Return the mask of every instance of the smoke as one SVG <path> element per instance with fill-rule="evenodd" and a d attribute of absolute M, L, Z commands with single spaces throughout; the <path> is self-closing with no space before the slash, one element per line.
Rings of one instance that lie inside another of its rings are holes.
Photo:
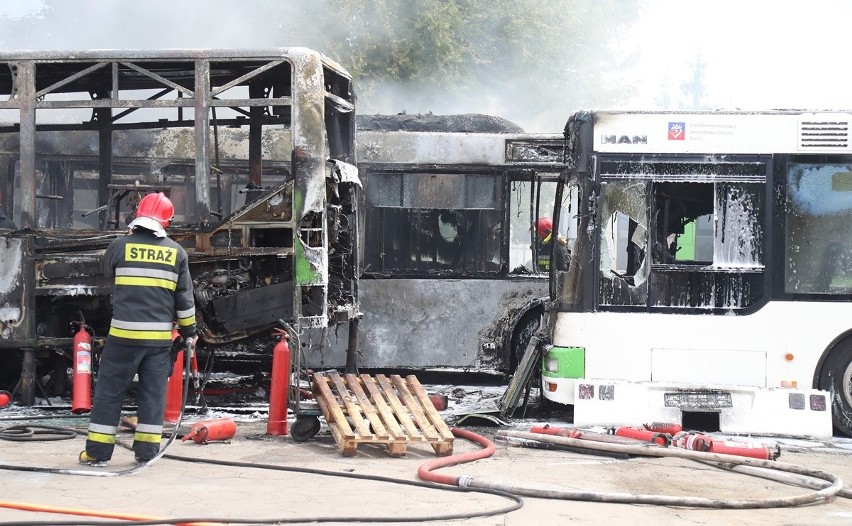
<path fill-rule="evenodd" d="M 484 113 L 509 119 L 528 131 L 559 133 L 572 112 L 582 109 L 845 109 L 850 107 L 847 87 L 852 79 L 838 58 L 846 48 L 846 21 L 852 18 L 852 2 L 832 0 L 804 5 L 790 0 L 723 0 L 684 2 L 676 0 L 563 0 L 498 2 L 509 14 L 500 19 L 475 10 L 486 5 L 475 0 L 372 1 L 368 0 L 149 0 L 142 2 L 103 0 L 15 0 L 0 3 L 0 50 L 49 50 L 223 48 L 238 49 L 301 46 L 317 49 L 354 73 L 359 113 Z M 453 7 L 468 22 L 460 36 L 441 26 L 427 28 L 411 23 L 426 11 Z M 400 69 L 441 54 L 458 37 L 465 37 L 462 61 L 436 60 L 429 70 L 410 75 L 380 75 L 382 67 Z M 460 71 L 465 83 L 447 82 L 445 77 Z M 400 60 L 400 48 L 411 53 L 408 64 Z"/>
<path fill-rule="evenodd" d="M 500 28 L 496 21 L 484 17 L 476 27 L 465 28 L 472 47 L 467 63 L 442 64 L 426 79 L 422 72 L 410 80 L 390 80 L 374 77 L 372 72 L 363 68 L 363 56 L 382 44 L 381 37 L 421 44 L 426 35 L 403 33 L 417 30 L 403 24 L 411 18 L 405 10 L 438 8 L 438 4 L 400 2 L 392 19 L 370 19 L 379 11 L 369 2 L 359 3 L 360 11 L 336 0 L 259 0 L 236 2 L 229 0 L 148 0 L 144 2 L 116 2 L 109 0 L 20 0 L 0 8 L 0 48 L 7 50 L 178 49 L 206 48 L 239 49 L 302 46 L 317 49 L 355 73 L 359 113 L 432 113 L 437 114 L 482 113 L 510 119 L 528 131 L 559 133 L 571 112 L 588 103 L 605 101 L 587 95 L 608 92 L 597 84 L 598 73 L 581 75 L 567 66 L 581 63 L 596 66 L 597 55 L 610 50 L 587 46 L 582 57 L 571 51 L 579 36 L 568 34 L 559 37 L 560 28 L 548 28 L 550 40 L 520 48 L 512 39 L 494 37 L 501 30 L 517 34 L 519 27 Z M 542 8 L 542 17 L 557 8 L 579 13 L 590 12 L 583 2 L 556 0 L 556 7 Z M 451 85 L 440 77 L 442 66 L 460 68 L 466 84 Z M 433 50 L 427 46 L 420 49 L 420 58 L 429 58 Z M 542 24 L 548 21 L 527 15 L 532 22 Z M 605 27 L 599 25 L 594 34 L 605 34 Z M 558 48 L 548 45 L 555 37 Z M 383 62 L 372 57 L 379 69 Z"/>
<path fill-rule="evenodd" d="M 143 2 L 116 2 L 111 0 L 16 0 L 0 4 L 0 48 L 7 50 L 159 49 L 216 48 L 263 48 L 299 45 L 309 28 L 292 22 L 313 3 L 309 0 L 259 0 L 240 2 L 225 0 L 147 0 Z"/>

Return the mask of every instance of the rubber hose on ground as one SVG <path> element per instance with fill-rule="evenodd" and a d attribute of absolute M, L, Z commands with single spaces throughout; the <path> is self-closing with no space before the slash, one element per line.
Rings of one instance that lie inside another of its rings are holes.
<path fill-rule="evenodd" d="M 0 430 L 0 439 L 11 441 L 53 441 L 69 439 L 77 437 L 78 433 L 72 428 L 44 425 L 21 424 L 6 427 Z"/>
<path fill-rule="evenodd" d="M 418 470 L 418 476 L 423 480 L 443 484 L 460 486 L 459 477 L 434 473 L 432 471 L 440 468 L 452 466 L 492 456 L 496 450 L 495 444 L 486 438 L 482 436 L 469 431 L 456 428 L 452 428 L 451 431 L 454 436 L 470 440 L 482 446 L 483 449 L 471 452 L 458 454 L 440 458 L 424 463 Z"/>
<path fill-rule="evenodd" d="M 664 448 L 651 444 L 630 445 L 514 431 L 499 431 L 497 436 L 537 441 L 604 451 L 614 451 L 637 455 L 659 457 L 675 457 L 701 461 L 712 461 L 735 465 L 746 465 L 794 473 L 824 480 L 828 484 L 824 488 L 798 496 L 758 499 L 716 499 L 697 497 L 681 497 L 662 495 L 635 495 L 622 493 L 562 490 L 557 489 L 551 490 L 469 479 L 464 480 L 470 487 L 494 489 L 522 496 L 556 499 L 633 504 L 644 504 L 719 509 L 750 509 L 791 507 L 832 502 L 838 492 L 843 489 L 842 481 L 835 475 L 824 471 L 773 461 L 675 448 Z"/>
<path fill-rule="evenodd" d="M 0 501 L 0 507 L 4 508 L 38 512 L 94 517 L 104 519 L 116 519 L 129 521 L 142 522 L 152 521 L 155 522 L 164 520 L 156 517 L 116 512 L 106 512 L 97 510 L 59 507 L 46 505 L 37 505 L 26 503 L 7 501 Z M 216 525 L 220 526 L 224 523 L 196 522 L 181 522 L 176 524 L 191 526 L 212 526 Z"/>

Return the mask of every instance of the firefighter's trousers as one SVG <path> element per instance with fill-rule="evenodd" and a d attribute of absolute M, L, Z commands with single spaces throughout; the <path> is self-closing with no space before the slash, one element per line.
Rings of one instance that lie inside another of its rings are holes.
<path fill-rule="evenodd" d="M 116 434 L 125 397 L 135 375 L 138 374 L 137 397 L 137 415 L 138 421 L 134 437 L 133 448 L 137 460 L 144 461 L 154 457 L 159 451 L 161 439 L 166 399 L 166 385 L 173 365 L 170 352 L 171 346 L 159 347 L 132 346 L 117 342 L 108 336 L 100 361 L 85 451 L 90 457 L 100 460 L 110 460 L 114 449 Z"/>

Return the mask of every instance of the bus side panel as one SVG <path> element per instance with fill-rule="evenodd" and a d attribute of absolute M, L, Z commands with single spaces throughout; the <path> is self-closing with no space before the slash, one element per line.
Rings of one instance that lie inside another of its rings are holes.
<path fill-rule="evenodd" d="M 601 312 L 570 316 L 571 322 L 561 313 L 557 313 L 554 327 L 553 344 L 561 347 L 584 347 L 586 378 L 606 378 L 638 382 L 658 381 L 713 384 L 746 385 L 763 388 L 810 387 L 820 355 L 835 337 L 848 329 L 852 307 L 842 303 L 812 303 L 803 309 L 802 302 L 771 302 L 750 315 L 737 316 L 684 315 L 671 318 L 671 322 L 665 330 L 654 334 L 648 328 L 659 326 L 653 319 L 657 314 Z M 704 363 L 713 363 L 715 367 L 702 367 L 694 362 L 688 363 L 677 353 L 677 349 L 697 349 L 702 351 Z M 746 364 L 730 357 L 763 356 L 766 364 L 746 374 L 741 371 Z M 662 364 L 654 361 L 675 358 L 676 363 Z M 655 377 L 655 371 L 665 378 Z"/>
<path fill-rule="evenodd" d="M 361 311 L 365 314 L 359 325 L 360 353 L 357 366 L 364 368 L 467 368 L 488 370 L 508 368 L 502 353 L 504 343 L 511 339 L 512 321 L 517 319 L 517 312 L 547 295 L 547 282 L 543 279 L 507 279 L 493 280 L 479 279 L 439 280 L 427 279 L 360 280 Z M 347 330 L 342 327 L 333 334 L 327 334 L 329 349 L 306 349 L 305 361 L 309 367 L 341 367 L 345 365 L 345 352 L 347 344 Z M 323 335 L 313 331 L 302 343 L 318 346 Z"/>

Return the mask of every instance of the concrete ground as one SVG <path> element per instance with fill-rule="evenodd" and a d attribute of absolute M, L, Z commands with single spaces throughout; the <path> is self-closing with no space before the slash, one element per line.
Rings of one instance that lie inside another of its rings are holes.
<path fill-rule="evenodd" d="M 52 441 L 0 441 L 0 464 L 99 473 L 101 477 L 3 469 L 0 524 L 25 522 L 45 524 L 56 521 L 98 522 L 88 517 L 12 509 L 10 505 L 49 506 L 106 514 L 128 514 L 138 518 L 165 519 L 193 518 L 241 520 L 244 524 L 275 520 L 302 523 L 321 521 L 344 525 L 360 521 L 404 524 L 407 519 L 420 524 L 431 518 L 440 524 L 450 522 L 449 516 L 481 515 L 457 520 L 469 525 L 605 524 L 628 520 L 630 524 L 821 525 L 852 524 L 852 500 L 840 498 L 832 502 L 798 507 L 744 510 L 704 509 L 524 497 L 521 509 L 506 511 L 514 502 L 502 496 L 419 487 L 418 467 L 437 458 L 429 444 L 411 443 L 404 457 L 390 458 L 384 446 L 360 445 L 355 456 L 342 457 L 325 425 L 315 438 L 298 444 L 289 437 L 266 435 L 266 421 L 256 415 L 237 419 L 237 435 L 227 443 L 174 442 L 160 460 L 140 471 L 120 476 L 113 473 L 135 467 L 132 451 L 119 447 L 108 468 L 93 468 L 77 465 L 76 456 L 84 446 L 84 437 Z M 790 497 L 814 491 L 680 459 L 637 457 L 621 460 L 561 451 L 514 447 L 500 440 L 492 457 L 437 470 L 437 474 L 473 476 L 475 480 L 510 486 L 632 494 L 657 494 L 724 499 L 748 499 Z M 781 462 L 821 469 L 852 482 L 852 441 L 838 438 L 827 443 L 781 439 Z M 26 422 L 5 420 L 0 410 L 0 429 L 23 423 L 85 428 L 87 419 L 57 418 Z M 464 439 L 455 439 L 454 453 L 475 452 L 480 447 Z M 499 427 L 466 428 L 494 440 Z M 265 469 L 246 464 L 292 467 L 302 472 Z M 244 465 L 219 465 L 189 460 L 225 461 Z M 512 429 L 529 429 L 530 421 L 514 422 Z M 120 443 L 132 440 L 131 431 L 121 432 Z M 394 481 L 352 477 L 388 477 Z"/>

